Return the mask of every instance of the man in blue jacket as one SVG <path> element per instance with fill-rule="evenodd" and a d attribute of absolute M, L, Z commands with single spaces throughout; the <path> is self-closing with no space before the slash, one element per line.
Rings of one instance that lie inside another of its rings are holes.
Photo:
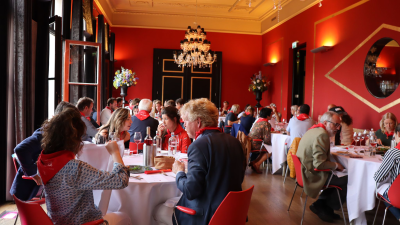
<path fill-rule="evenodd" d="M 244 177 L 244 169 L 243 165 L 245 158 L 241 144 L 237 139 L 228 134 L 223 133 L 217 128 L 218 118 L 218 110 L 213 103 L 203 98 L 189 101 L 181 108 L 180 112 L 185 123 L 185 128 L 190 138 L 197 139 L 188 147 L 188 166 L 187 173 L 185 173 L 185 164 L 176 161 L 173 166 L 173 172 L 177 173 L 176 178 L 177 187 L 183 194 L 177 205 L 187 207 L 196 210 L 196 215 L 191 215 L 175 210 L 176 219 L 169 213 L 169 225 L 172 218 L 172 223 L 181 225 L 190 224 L 205 225 L 209 223 L 219 205 L 230 191 L 242 191 L 241 185 Z M 163 220 L 155 214 L 155 219 L 159 221 Z"/>
<path fill-rule="evenodd" d="M 27 201 L 31 199 L 36 196 L 42 184 L 42 181 L 37 171 L 37 167 L 36 163 L 39 156 L 42 150 L 41 146 L 42 134 L 41 128 L 39 128 L 29 137 L 24 140 L 15 147 L 14 151 L 17 156 L 20 166 L 15 177 L 12 185 L 10 191 L 11 194 L 16 196 L 19 200 Z M 55 111 L 55 115 L 63 111 L 66 107 L 71 107 L 76 109 L 74 105 L 70 103 L 62 101 L 58 105 Z M 27 176 L 32 178 L 32 180 L 22 178 L 23 175 Z"/>

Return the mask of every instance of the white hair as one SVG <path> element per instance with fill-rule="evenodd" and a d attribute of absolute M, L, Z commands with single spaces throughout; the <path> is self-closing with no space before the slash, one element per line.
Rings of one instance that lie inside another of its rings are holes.
<path fill-rule="evenodd" d="M 149 99 L 142 99 L 140 102 L 138 107 L 139 111 L 142 110 L 146 110 L 144 111 L 150 112 L 152 110 L 152 106 L 153 104 L 151 100 Z"/>
<path fill-rule="evenodd" d="M 338 114 L 334 113 L 336 112 L 329 111 L 327 112 L 326 112 L 322 115 L 320 119 L 320 123 L 322 123 L 326 121 L 332 121 L 333 116 Z"/>

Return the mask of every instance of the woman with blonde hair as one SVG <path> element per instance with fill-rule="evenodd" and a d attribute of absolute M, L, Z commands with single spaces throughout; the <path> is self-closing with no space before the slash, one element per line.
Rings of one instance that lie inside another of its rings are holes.
<path fill-rule="evenodd" d="M 152 111 L 150 112 L 150 116 L 154 118 L 154 119 L 161 120 L 161 112 L 162 108 L 161 101 L 159 100 L 154 100 L 153 102 Z"/>
<path fill-rule="evenodd" d="M 230 134 L 231 132 L 231 126 L 235 123 L 239 123 L 240 120 L 238 120 L 237 116 L 240 112 L 240 106 L 238 104 L 234 104 L 233 106 L 232 104 L 231 110 L 228 114 L 225 119 L 224 133 Z"/>
<path fill-rule="evenodd" d="M 131 127 L 132 121 L 130 113 L 128 109 L 124 108 L 120 108 L 118 109 L 112 113 L 112 115 L 107 123 L 99 128 L 99 130 L 95 137 L 96 141 L 96 143 L 99 143 L 100 136 L 104 137 L 104 138 L 108 139 L 110 131 L 111 132 L 115 132 L 115 137 L 121 139 L 119 140 L 124 140 L 125 146 L 129 147 L 130 134 L 128 132 L 129 128 Z"/>
<path fill-rule="evenodd" d="M 391 145 L 391 141 L 393 137 L 395 128 L 398 124 L 396 116 L 392 113 L 388 112 L 389 113 L 384 114 L 381 120 L 380 121 L 380 129 L 375 132 L 375 136 L 377 137 L 377 143 L 380 145 L 389 146 Z"/>
<path fill-rule="evenodd" d="M 252 106 L 248 106 L 245 110 L 244 116 L 240 117 L 240 122 L 241 126 L 245 129 L 247 133 L 249 133 L 252 126 L 255 121 L 254 112 L 255 111 L 253 107 Z"/>

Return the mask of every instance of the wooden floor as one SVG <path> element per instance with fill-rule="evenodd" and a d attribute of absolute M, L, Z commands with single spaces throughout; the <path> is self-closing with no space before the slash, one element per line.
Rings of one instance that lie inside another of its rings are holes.
<path fill-rule="evenodd" d="M 270 173 L 266 174 L 265 168 L 262 174 L 256 174 L 251 171 L 251 169 L 247 169 L 243 187 L 247 189 L 253 185 L 255 186 L 248 214 L 249 222 L 245 225 L 262 225 L 266 224 L 279 225 L 299 225 L 301 220 L 303 206 L 305 199 L 305 194 L 301 199 L 300 197 L 302 190 L 298 187 L 289 213 L 286 211 L 295 186 L 295 180 L 288 178 L 285 184 L 283 184 L 283 177 L 280 175 L 271 175 Z M 309 205 L 316 201 L 308 197 L 305 215 L 304 224 L 321 225 L 328 224 L 332 224 L 321 221 L 316 215 L 309 210 Z M 399 223 L 392 214 L 388 211 L 385 225 L 399 224 Z M 16 210 L 15 204 L 11 203 L 7 203 L 7 204 L 0 206 L 0 213 L 6 210 Z M 379 210 L 376 224 L 382 224 L 382 222 L 384 211 L 384 207 L 382 203 Z M 366 213 L 368 224 L 372 224 L 375 211 L 375 209 Z M 14 220 L 8 220 L 0 219 L 0 225 L 10 225 L 14 224 Z M 344 224 L 343 220 L 337 220 L 334 224 Z M 347 208 L 344 206 L 346 218 L 348 219 Z M 341 215 L 341 211 L 337 211 L 335 212 Z M 16 224 L 20 224 L 19 220 Z"/>

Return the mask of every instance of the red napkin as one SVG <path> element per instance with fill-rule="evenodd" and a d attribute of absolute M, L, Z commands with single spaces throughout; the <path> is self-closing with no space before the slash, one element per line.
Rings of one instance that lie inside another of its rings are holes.
<path fill-rule="evenodd" d="M 172 170 L 170 169 L 166 169 L 164 170 L 148 170 L 143 173 L 147 174 L 151 174 L 165 172 L 172 172 Z"/>

